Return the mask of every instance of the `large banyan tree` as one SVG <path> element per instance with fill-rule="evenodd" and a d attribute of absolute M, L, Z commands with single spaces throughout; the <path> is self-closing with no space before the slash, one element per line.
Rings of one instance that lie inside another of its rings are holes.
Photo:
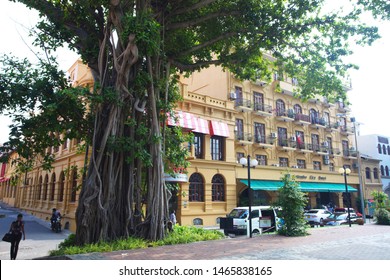
<path fill-rule="evenodd" d="M 78 244 L 90 243 L 135 235 L 154 240 L 163 238 L 165 225 L 168 215 L 167 203 L 169 192 L 163 181 L 163 174 L 173 165 L 184 166 L 186 153 L 179 143 L 185 140 L 179 130 L 165 127 L 166 114 L 174 108 L 179 96 L 177 86 L 178 74 L 183 74 L 213 65 L 222 65 L 240 78 L 252 80 L 270 78 L 272 71 L 283 72 L 299 80 L 301 91 L 297 94 L 305 98 L 319 93 L 333 100 L 345 97 L 342 79 L 353 65 L 346 62 L 350 43 L 371 44 L 378 36 L 376 28 L 359 23 L 359 17 L 367 4 L 376 1 L 352 1 L 355 5 L 344 11 L 333 10 L 321 0 L 77 0 L 15 0 L 40 12 L 41 20 L 32 33 L 37 37 L 35 44 L 45 49 L 46 59 L 42 58 L 38 66 L 3 55 L 0 79 L 0 112 L 9 112 L 14 118 L 9 141 L 5 147 L 20 153 L 20 171 L 32 169 L 32 160 L 39 155 L 45 165 L 54 159 L 44 151 L 47 147 L 58 145 L 67 138 L 83 138 L 90 145 L 90 159 L 80 195 L 76 218 L 77 226 L 76 239 Z M 92 71 L 94 86 L 92 91 L 71 87 L 50 56 L 51 51 L 64 44 L 77 52 Z M 272 61 L 264 57 L 266 51 L 278 60 Z M 147 205 L 145 216 L 141 215 L 143 202 Z M 379 15 L 387 10 L 385 1 Z M 66 135 L 58 138 L 58 133 Z"/>

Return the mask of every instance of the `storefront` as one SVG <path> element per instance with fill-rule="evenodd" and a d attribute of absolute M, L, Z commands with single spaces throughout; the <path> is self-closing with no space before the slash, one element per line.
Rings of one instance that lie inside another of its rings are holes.
<path fill-rule="evenodd" d="M 349 203 L 345 191 L 345 184 L 337 183 L 306 182 L 305 182 L 300 182 L 300 188 L 303 192 L 308 193 L 308 206 L 311 208 L 317 208 L 330 203 L 336 206 L 342 207 L 347 205 Z M 251 187 L 253 191 L 253 205 L 269 205 L 276 201 L 278 189 L 283 186 L 283 182 L 274 180 L 251 180 Z M 243 205 L 247 202 L 248 192 L 248 180 L 242 179 L 237 182 L 243 185 L 245 189 L 239 194 L 239 205 Z M 354 197 L 357 193 L 357 189 L 349 185 L 348 186 L 348 193 Z M 352 197 L 352 206 L 354 207 L 353 199 Z"/>

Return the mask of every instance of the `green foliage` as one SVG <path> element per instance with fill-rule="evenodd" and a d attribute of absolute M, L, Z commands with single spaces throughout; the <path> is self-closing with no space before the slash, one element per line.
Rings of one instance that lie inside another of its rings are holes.
<path fill-rule="evenodd" d="M 20 156 L 13 162 L 22 171 L 30 170 L 33 166 L 33 160 L 40 159 L 44 169 L 49 170 L 54 159 L 53 155 L 47 151 L 48 148 L 60 146 L 69 138 L 88 139 L 91 131 L 91 125 L 86 108 L 86 100 L 89 94 L 88 89 L 82 88 L 72 88 L 66 79 L 64 73 L 57 70 L 57 65 L 54 60 L 46 61 L 41 60 L 37 65 L 33 65 L 27 61 L 5 55 L 0 58 L 1 65 L 0 72 L 0 114 L 9 115 L 13 121 L 8 142 L 1 147 L 2 161 L 8 161 L 12 151 Z"/>
<path fill-rule="evenodd" d="M 390 212 L 387 210 L 383 208 L 377 208 L 375 211 L 374 216 L 376 220 L 377 224 L 384 225 L 390 225 Z"/>
<path fill-rule="evenodd" d="M 224 238 L 224 234 L 219 231 L 211 230 L 206 230 L 202 228 L 175 225 L 173 232 L 168 233 L 164 239 L 154 242 L 149 241 L 139 238 L 131 237 L 110 242 L 103 242 L 81 246 L 76 246 L 75 237 L 73 233 L 59 245 L 58 250 L 51 251 L 49 255 L 53 256 L 81 254 L 96 252 L 109 252 L 121 250 L 131 250 L 135 249 L 160 246 L 169 245 L 189 243 L 201 241 L 215 240 Z"/>
<path fill-rule="evenodd" d="M 139 49 L 146 55 L 152 55 L 157 54 L 160 50 L 160 24 L 154 19 L 151 11 L 146 12 L 142 11 L 137 15 L 130 13 L 126 14 L 123 20 L 125 28 L 121 36 L 123 42 L 128 42 L 128 37 L 132 34 L 135 38 L 135 42 Z"/>
<path fill-rule="evenodd" d="M 307 202 L 307 198 L 304 193 L 300 190 L 299 186 L 299 182 L 295 181 L 295 176 L 286 173 L 281 179 L 284 185 L 278 190 L 278 200 L 275 206 L 281 207 L 280 213 L 280 217 L 284 220 L 284 223 L 279 231 L 279 234 L 290 236 L 300 236 L 307 235 L 306 226 L 306 222 L 304 219 L 304 214 L 303 210 Z"/>
<path fill-rule="evenodd" d="M 386 207 L 386 203 L 388 199 L 388 195 L 381 191 L 373 191 L 371 194 L 376 204 L 376 208 L 382 208 L 382 209 Z"/>

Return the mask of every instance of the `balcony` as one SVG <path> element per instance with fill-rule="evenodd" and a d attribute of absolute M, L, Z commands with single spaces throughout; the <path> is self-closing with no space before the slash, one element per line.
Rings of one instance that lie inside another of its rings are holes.
<path fill-rule="evenodd" d="M 248 112 L 253 110 L 252 105 L 252 104 L 251 100 L 241 99 L 236 99 L 235 102 L 235 109 L 242 112 Z"/>
<path fill-rule="evenodd" d="M 329 154 L 334 157 L 335 156 L 341 156 L 341 152 L 339 148 L 331 148 Z"/>
<path fill-rule="evenodd" d="M 298 142 L 297 147 L 300 151 L 300 152 L 305 153 L 313 153 L 313 151 L 312 144 L 308 143 L 299 143 Z"/>
<path fill-rule="evenodd" d="M 341 125 L 337 122 L 333 123 L 327 123 L 326 126 L 326 131 L 330 132 L 335 131 L 337 131 L 340 126 Z"/>
<path fill-rule="evenodd" d="M 292 151 L 296 150 L 297 146 L 297 142 L 293 140 L 283 139 L 279 139 L 278 144 L 278 148 L 279 150 L 288 151 Z"/>
<path fill-rule="evenodd" d="M 315 117 L 317 118 L 312 118 L 311 121 L 311 125 L 309 125 L 313 128 L 319 129 L 320 128 L 326 128 L 326 123 L 324 118 L 319 118 Z"/>
<path fill-rule="evenodd" d="M 275 138 L 267 137 L 264 135 L 255 135 L 255 142 L 257 145 L 258 146 L 265 149 L 268 148 L 273 148 L 276 140 Z"/>
<path fill-rule="evenodd" d="M 249 145 L 253 144 L 253 137 L 251 133 L 236 132 L 235 135 L 235 141 L 241 145 Z"/>
<path fill-rule="evenodd" d="M 318 98 L 312 97 L 313 98 L 309 98 L 308 101 L 310 103 L 316 104 L 320 103 L 320 100 Z"/>
<path fill-rule="evenodd" d="M 343 157 L 347 159 L 357 159 L 357 153 L 356 149 L 352 148 L 347 150 L 345 148 L 343 151 Z"/>
<path fill-rule="evenodd" d="M 329 101 L 326 97 L 323 97 L 323 106 L 326 108 L 330 108 L 335 106 L 335 104 L 330 102 Z"/>
<path fill-rule="evenodd" d="M 329 155 L 330 151 L 330 150 L 329 146 L 321 145 L 316 145 L 319 146 L 315 152 L 318 155 Z"/>
<path fill-rule="evenodd" d="M 348 106 L 343 103 L 345 102 L 338 102 L 338 111 L 341 113 L 347 113 L 351 111 L 351 110 Z"/>
<path fill-rule="evenodd" d="M 346 136 L 350 135 L 354 135 L 355 131 L 353 127 L 342 126 L 341 128 L 340 126 L 340 132 L 341 134 Z"/>
<path fill-rule="evenodd" d="M 290 83 L 283 81 L 279 81 L 279 85 L 280 87 L 281 93 L 286 94 L 292 96 L 293 96 L 296 91 L 297 93 L 297 86 L 294 85 Z"/>
<path fill-rule="evenodd" d="M 295 117 L 295 124 L 302 125 L 309 125 L 311 124 L 310 120 L 310 116 L 308 115 L 300 114 L 296 114 Z"/>
<path fill-rule="evenodd" d="M 256 103 L 254 105 L 254 114 L 265 117 L 269 117 L 273 115 L 272 111 L 272 107 L 269 105 L 262 104 Z"/>
<path fill-rule="evenodd" d="M 291 109 L 287 109 L 289 110 L 276 110 L 276 119 L 280 121 L 288 122 L 292 122 L 295 121 L 295 112 Z"/>

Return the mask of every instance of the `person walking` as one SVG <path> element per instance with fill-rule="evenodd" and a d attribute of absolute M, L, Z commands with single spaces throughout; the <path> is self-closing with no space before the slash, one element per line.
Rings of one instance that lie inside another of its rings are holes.
<path fill-rule="evenodd" d="M 175 210 L 172 210 L 171 214 L 170 215 L 170 222 L 171 220 L 173 227 L 177 222 L 175 212 Z"/>
<path fill-rule="evenodd" d="M 25 240 L 25 233 L 24 226 L 23 217 L 22 213 L 17 215 L 17 220 L 11 223 L 10 232 L 11 232 L 13 236 L 13 240 L 11 241 L 11 245 L 10 254 L 11 260 L 16 260 L 17 255 L 19 247 L 19 244 L 21 240 L 23 234 L 23 240 Z"/>

